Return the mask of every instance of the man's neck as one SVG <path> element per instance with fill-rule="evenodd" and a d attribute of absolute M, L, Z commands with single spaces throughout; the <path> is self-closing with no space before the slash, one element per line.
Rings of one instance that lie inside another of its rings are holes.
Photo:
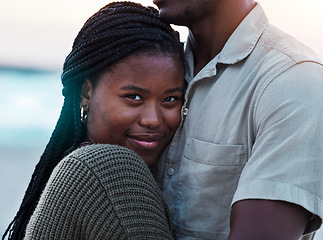
<path fill-rule="evenodd" d="M 255 6 L 255 2 L 252 0 L 226 0 L 224 1 L 215 1 L 215 6 L 213 6 L 212 14 L 206 18 L 199 22 L 195 22 L 192 26 L 188 26 L 190 31 L 189 34 L 189 39 L 194 55 L 194 76 L 210 61 L 220 52 L 229 38 L 242 21 Z"/>

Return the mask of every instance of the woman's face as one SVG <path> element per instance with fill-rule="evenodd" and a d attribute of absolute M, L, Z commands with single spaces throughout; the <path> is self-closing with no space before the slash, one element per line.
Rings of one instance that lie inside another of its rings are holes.
<path fill-rule="evenodd" d="M 174 134 L 180 122 L 180 111 L 183 97 L 184 79 L 184 72 L 183 65 L 178 57 L 167 55 L 138 54 L 128 57 L 106 72 L 102 74 L 93 88 L 91 82 L 87 80 L 89 87 L 88 100 L 87 136 L 91 142 L 98 143 L 104 143 L 120 145 L 132 149 L 150 166 L 155 162 L 162 151 L 170 141 Z"/>

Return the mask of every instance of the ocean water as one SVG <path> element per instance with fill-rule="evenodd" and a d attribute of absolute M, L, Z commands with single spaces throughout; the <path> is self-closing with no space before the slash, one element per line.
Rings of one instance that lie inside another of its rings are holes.
<path fill-rule="evenodd" d="M 50 137 L 52 131 L 58 118 L 63 101 L 61 93 L 60 72 L 50 71 L 42 71 L 0 68 L 0 87 L 1 91 L 0 98 L 1 107 L 0 114 L 0 215 L 0 235 L 1 237 L 8 225 L 14 217 L 19 207 L 35 166 L 39 159 Z M 315 240 L 323 240 L 323 228 L 316 235 Z"/>
<path fill-rule="evenodd" d="M 0 112 L 0 216 L 0 237 L 3 234 L 6 228 L 13 218 L 19 207 L 35 166 L 39 159 L 50 137 L 52 131 L 58 118 L 63 101 L 61 93 L 60 72 L 52 71 L 40 71 L 24 69 L 16 69 L 0 68 L 0 90 L 1 88 L 0 101 L 2 106 Z"/>

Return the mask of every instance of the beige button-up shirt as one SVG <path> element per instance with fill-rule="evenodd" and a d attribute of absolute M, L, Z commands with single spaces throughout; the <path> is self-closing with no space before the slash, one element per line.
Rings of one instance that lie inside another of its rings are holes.
<path fill-rule="evenodd" d="M 186 46 L 186 55 L 188 63 L 187 79 L 189 83 L 183 108 L 183 121 L 170 146 L 167 156 L 159 161 L 157 178 L 168 203 L 173 219 L 177 239 L 207 239 L 226 240 L 229 234 L 229 222 L 231 205 L 240 200 L 247 199 L 267 199 L 288 201 L 302 206 L 314 214 L 308 228 L 307 233 L 320 226 L 323 213 L 323 66 L 312 51 L 291 37 L 270 25 L 259 3 L 243 21 L 230 38 L 220 53 L 193 78 L 193 58 L 189 41 Z"/>

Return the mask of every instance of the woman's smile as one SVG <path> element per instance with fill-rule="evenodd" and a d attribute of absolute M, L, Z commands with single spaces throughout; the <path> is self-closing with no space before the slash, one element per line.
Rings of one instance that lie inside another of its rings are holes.
<path fill-rule="evenodd" d="M 163 138 L 163 134 L 157 133 L 138 133 L 134 134 L 128 135 L 129 140 L 133 143 L 135 148 L 141 149 L 143 150 L 152 151 L 157 150 L 159 145 L 161 142 Z"/>

